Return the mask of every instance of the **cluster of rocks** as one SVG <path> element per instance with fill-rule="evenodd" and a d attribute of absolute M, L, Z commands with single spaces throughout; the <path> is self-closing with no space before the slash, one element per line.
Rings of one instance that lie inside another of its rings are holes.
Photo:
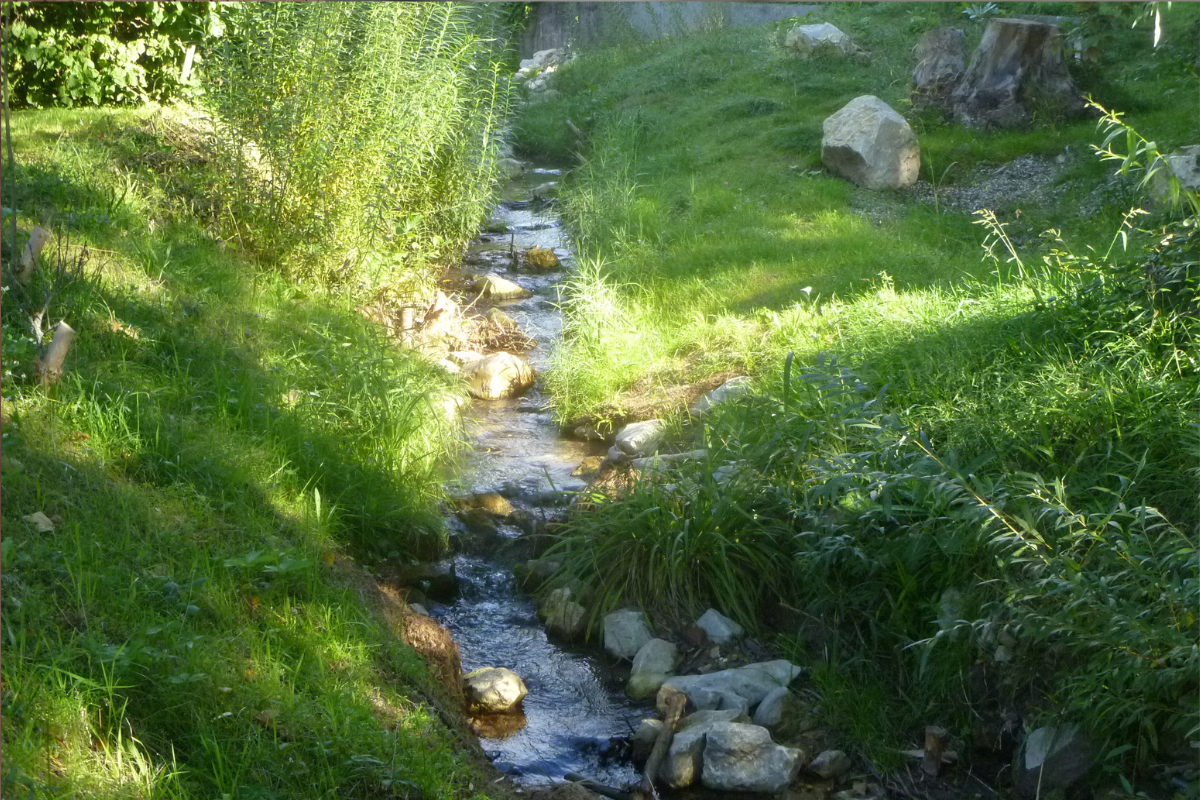
<path fill-rule="evenodd" d="M 560 66 L 568 60 L 565 50 L 561 48 L 553 48 L 535 52 L 531 58 L 522 60 L 519 65 L 519 69 L 514 77 L 514 82 L 524 85 L 532 94 L 540 93 L 544 94 L 548 90 L 547 82 Z"/>

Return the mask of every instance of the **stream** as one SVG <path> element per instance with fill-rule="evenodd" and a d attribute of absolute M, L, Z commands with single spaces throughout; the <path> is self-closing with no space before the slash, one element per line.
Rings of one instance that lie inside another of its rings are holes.
<path fill-rule="evenodd" d="M 500 525 L 500 538 L 486 545 L 465 546 L 455 559 L 460 594 L 453 604 L 433 607 L 430 614 L 452 633 L 459 646 L 465 671 L 487 666 L 506 667 L 521 676 L 530 692 L 524 701 L 525 725 L 514 732 L 480 730 L 481 744 L 498 769 L 522 784 L 549 783 L 574 772 L 617 787 L 635 782 L 638 776 L 630 762 L 609 755 L 611 738 L 630 734 L 647 711 L 625 698 L 622 681 L 593 641 L 591 648 L 550 642 L 537 616 L 533 599 L 518 590 L 511 569 L 517 559 L 510 544 L 523 534 L 518 528 Z M 473 402 L 464 415 L 468 436 L 474 447 L 460 467 L 459 491 L 502 493 L 519 506 L 536 505 L 553 493 L 581 489 L 586 482 L 571 475 L 584 457 L 603 453 L 603 446 L 563 438 L 549 408 L 549 399 L 539 382 L 518 398 Z M 559 283 L 574 263 L 561 223 L 549 206 L 528 202 L 536 185 L 558 179 L 559 170 L 533 167 L 508 185 L 507 197 L 492 214 L 491 233 L 481 234 L 466 258 L 473 271 L 498 273 L 534 292 L 531 298 L 499 304 L 537 344 L 532 350 L 518 354 L 543 374 L 560 333 Z M 536 246 L 555 250 L 563 269 L 549 273 L 507 272 L 510 247 L 520 251 Z"/>

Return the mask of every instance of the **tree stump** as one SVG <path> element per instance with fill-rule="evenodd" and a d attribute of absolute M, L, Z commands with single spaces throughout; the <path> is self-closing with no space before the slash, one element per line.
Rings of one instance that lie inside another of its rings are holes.
<path fill-rule="evenodd" d="M 914 105 L 929 105 L 944 106 L 965 72 L 965 32 L 955 28 L 942 28 L 925 32 L 915 48 L 917 63 L 912 76 L 913 84 L 912 98 Z"/>
<path fill-rule="evenodd" d="M 1056 116 L 1074 116 L 1083 112 L 1085 105 L 1067 69 L 1060 27 L 1046 23 L 1019 19 L 1002 18 L 990 20 L 966 71 L 951 98 L 952 111 L 961 124 L 973 127 L 1015 127 L 1028 123 L 1036 110 L 1052 110 Z"/>

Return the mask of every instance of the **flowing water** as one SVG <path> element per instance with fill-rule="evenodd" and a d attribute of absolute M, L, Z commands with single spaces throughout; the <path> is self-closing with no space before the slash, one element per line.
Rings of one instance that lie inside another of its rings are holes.
<path fill-rule="evenodd" d="M 452 632 L 460 648 L 465 670 L 490 666 L 507 667 L 522 677 L 530 693 L 524 701 L 524 727 L 505 736 L 481 734 L 481 743 L 498 768 L 528 785 L 561 779 L 573 771 L 610 785 L 627 785 L 637 780 L 630 763 L 610 756 L 610 739 L 629 734 L 646 712 L 624 697 L 620 677 L 596 650 L 550 642 L 536 615 L 533 599 L 519 591 L 512 576 L 512 544 L 522 533 L 502 525 L 500 538 L 483 547 L 475 546 L 455 558 L 461 593 L 453 605 L 432 608 L 433 616 Z M 540 384 L 516 399 L 474 402 L 466 414 L 467 429 L 475 448 L 464 461 L 459 479 L 463 491 L 500 491 L 519 504 L 585 485 L 571 474 L 584 457 L 602 452 L 601 448 L 561 437 Z M 557 170 L 533 169 L 510 185 L 510 196 L 523 199 L 502 203 L 493 214 L 493 222 L 504 226 L 506 232 L 482 235 L 469 256 L 471 263 L 493 263 L 492 270 L 534 292 L 530 298 L 502 305 L 538 346 L 522 355 L 539 371 L 545 370 L 554 342 L 560 337 L 559 283 L 574 264 L 560 223 L 551 208 L 527 202 L 535 185 L 556 179 Z M 519 251 L 535 246 L 552 248 L 563 263 L 562 271 L 540 274 L 507 272 L 509 248 Z"/>

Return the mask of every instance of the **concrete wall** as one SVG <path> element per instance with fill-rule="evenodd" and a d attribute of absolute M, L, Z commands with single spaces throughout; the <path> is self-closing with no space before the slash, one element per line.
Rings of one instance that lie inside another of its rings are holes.
<path fill-rule="evenodd" d="M 623 37 L 658 38 L 714 25 L 737 26 L 759 25 L 800 16 L 815 8 L 812 4 L 757 2 L 675 2 L 535 2 L 529 23 L 520 40 L 521 57 L 525 58 L 539 50 L 566 45 L 570 41 L 580 44 L 606 39 L 619 39 Z"/>

